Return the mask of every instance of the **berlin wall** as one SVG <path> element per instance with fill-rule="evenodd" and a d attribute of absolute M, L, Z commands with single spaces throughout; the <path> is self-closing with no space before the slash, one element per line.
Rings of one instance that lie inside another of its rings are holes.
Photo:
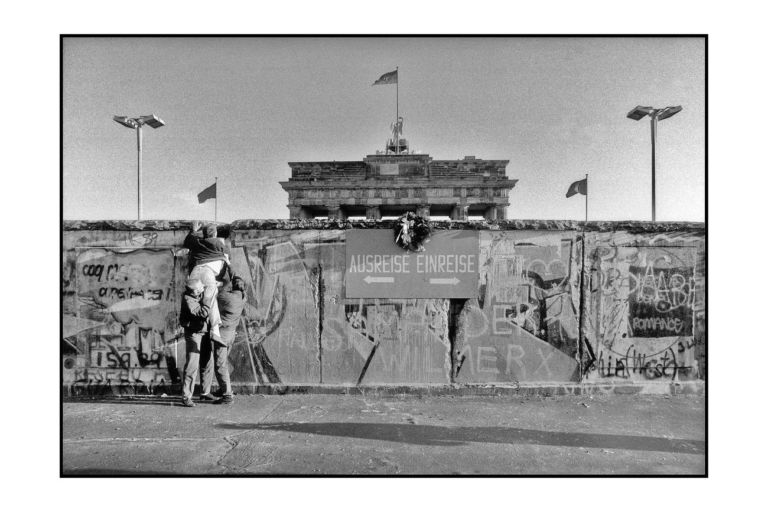
<path fill-rule="evenodd" d="M 246 280 L 248 300 L 229 359 L 233 385 L 240 390 L 261 386 L 342 385 L 450 385 L 546 383 L 599 383 L 697 380 L 706 379 L 705 326 L 705 225 L 676 223 L 589 223 L 583 232 L 581 223 L 564 221 L 434 222 L 433 247 L 409 256 L 392 242 L 390 259 L 374 260 L 376 245 L 367 241 L 392 235 L 392 221 L 243 221 L 219 227 L 226 238 L 234 271 Z M 102 222 L 67 221 L 63 225 L 61 349 L 63 384 L 68 393 L 177 394 L 185 360 L 183 331 L 177 320 L 188 265 L 187 252 L 181 245 L 191 223 L 186 221 Z M 351 273 L 366 262 L 381 261 L 390 274 L 409 269 L 415 273 L 404 280 Z M 428 271 L 449 271 L 445 278 L 431 278 L 425 286 L 414 280 L 423 263 Z M 465 254 L 440 256 L 458 235 L 469 244 Z"/>
<path fill-rule="evenodd" d="M 587 233 L 587 263 L 591 278 L 589 298 L 584 304 L 586 329 L 583 356 L 592 362 L 584 367 L 583 378 L 587 380 L 624 380 L 643 381 L 663 379 L 704 379 L 706 375 L 705 329 L 706 259 L 704 233 L 687 230 L 670 230 L 665 232 L 632 233 L 627 231 Z"/>

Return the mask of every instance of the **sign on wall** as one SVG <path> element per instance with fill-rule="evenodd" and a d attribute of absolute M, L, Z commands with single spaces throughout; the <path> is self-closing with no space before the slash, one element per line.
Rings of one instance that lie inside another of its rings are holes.
<path fill-rule="evenodd" d="M 477 296 L 479 273 L 479 235 L 477 231 L 457 230 L 437 231 L 433 233 L 423 252 L 407 252 L 395 244 L 393 230 L 349 230 L 347 234 L 345 280 L 346 298 L 467 298 Z"/>

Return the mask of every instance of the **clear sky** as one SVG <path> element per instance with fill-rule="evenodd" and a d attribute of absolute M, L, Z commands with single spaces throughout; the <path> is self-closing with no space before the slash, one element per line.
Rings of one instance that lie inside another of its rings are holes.
<path fill-rule="evenodd" d="M 569 184 L 589 173 L 589 218 L 595 220 L 651 220 L 651 149 L 649 120 L 633 121 L 625 116 L 636 105 L 662 106 L 683 105 L 683 112 L 659 123 L 657 154 L 657 221 L 704 221 L 705 147 L 704 38 L 185 38 L 65 38 L 63 69 L 64 147 L 63 203 L 65 219 L 134 219 L 136 214 L 136 134 L 112 121 L 112 115 L 135 116 L 154 113 L 166 122 L 165 128 L 144 130 L 143 175 L 143 216 L 147 219 L 213 219 L 213 200 L 198 205 L 196 194 L 219 178 L 218 220 L 288 217 L 287 196 L 278 183 L 290 177 L 289 161 L 359 160 L 383 147 L 395 114 L 395 85 L 370 86 L 380 75 L 399 67 L 400 114 L 404 117 L 404 133 L 413 148 L 436 159 L 457 159 L 469 154 L 484 159 L 508 159 L 507 177 L 520 180 L 510 194 L 509 219 L 584 219 L 584 196 L 564 197 Z"/>

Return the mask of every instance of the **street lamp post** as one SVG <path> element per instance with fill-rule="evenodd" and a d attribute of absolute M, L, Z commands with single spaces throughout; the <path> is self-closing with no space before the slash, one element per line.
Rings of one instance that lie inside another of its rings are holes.
<path fill-rule="evenodd" d="M 137 169 L 138 178 L 137 183 L 137 194 L 138 198 L 137 205 L 137 214 L 138 220 L 141 220 L 142 212 L 141 179 L 142 151 L 142 128 L 144 124 L 148 125 L 154 129 L 164 126 L 165 124 L 161 119 L 154 115 L 147 115 L 134 118 L 130 118 L 125 116 L 113 116 L 114 121 L 126 127 L 136 131 L 137 139 L 137 150 L 138 154 Z"/>
<path fill-rule="evenodd" d="M 638 121 L 644 117 L 649 115 L 651 122 L 651 135 L 652 157 L 652 221 L 656 222 L 656 181 L 655 177 L 656 159 L 656 141 L 657 125 L 658 121 L 671 117 L 682 110 L 682 106 L 671 106 L 658 109 L 651 107 L 637 106 L 627 114 L 628 118 Z"/>

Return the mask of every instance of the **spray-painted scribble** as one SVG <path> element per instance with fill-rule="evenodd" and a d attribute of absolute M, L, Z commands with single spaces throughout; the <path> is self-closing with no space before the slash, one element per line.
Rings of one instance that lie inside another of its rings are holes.
<path fill-rule="evenodd" d="M 643 382 L 705 378 L 706 374 L 705 257 L 701 235 L 607 232 L 595 233 L 587 240 L 584 305 L 581 301 L 581 233 L 573 231 L 480 231 L 478 295 L 464 299 L 346 299 L 345 294 L 345 233 L 344 229 L 250 230 L 234 231 L 229 241 L 233 271 L 246 279 L 248 302 L 228 358 L 234 385 L 518 383 L 531 382 L 585 382 L 603 386 L 619 381 Z M 77 231 L 65 232 L 65 249 L 62 255 L 62 361 L 64 384 L 77 394 L 105 388 L 115 393 L 171 393 L 184 363 L 183 336 L 178 324 L 178 301 L 183 290 L 186 255 L 180 247 L 186 231 Z"/>
<path fill-rule="evenodd" d="M 697 248 L 688 246 L 597 246 L 593 253 L 595 270 L 590 298 L 592 338 L 595 342 L 595 360 L 584 370 L 587 378 L 612 378 L 638 380 L 698 378 L 700 371 L 695 351 L 694 330 L 694 308 L 696 297 L 695 260 Z"/>
<path fill-rule="evenodd" d="M 244 332 L 236 338 L 230 359 L 249 361 L 246 368 L 233 369 L 233 383 L 319 383 L 320 377 L 316 328 L 318 323 L 318 316 L 315 294 L 317 282 L 305 257 L 302 245 L 303 233 L 295 233 L 295 237 L 273 233 L 271 237 L 258 237 L 233 248 L 231 256 L 233 270 L 246 280 L 247 304 L 242 324 Z"/>
<path fill-rule="evenodd" d="M 175 259 L 170 249 L 117 249 L 93 248 L 79 250 L 74 258 L 73 287 L 77 300 L 64 319 L 66 352 L 75 362 L 70 369 L 65 367 L 71 381 L 76 384 L 103 384 L 151 388 L 179 381 L 179 369 L 183 362 L 183 349 L 178 348 L 182 338 L 177 319 L 177 304 L 175 281 Z"/>
<path fill-rule="evenodd" d="M 540 380 L 571 380 L 577 377 L 578 320 L 572 292 L 572 268 L 575 268 L 572 234 L 506 233 L 482 233 L 480 241 L 481 285 L 478 300 L 469 300 L 460 316 L 455 353 L 455 379 L 460 382 L 520 382 Z"/>

